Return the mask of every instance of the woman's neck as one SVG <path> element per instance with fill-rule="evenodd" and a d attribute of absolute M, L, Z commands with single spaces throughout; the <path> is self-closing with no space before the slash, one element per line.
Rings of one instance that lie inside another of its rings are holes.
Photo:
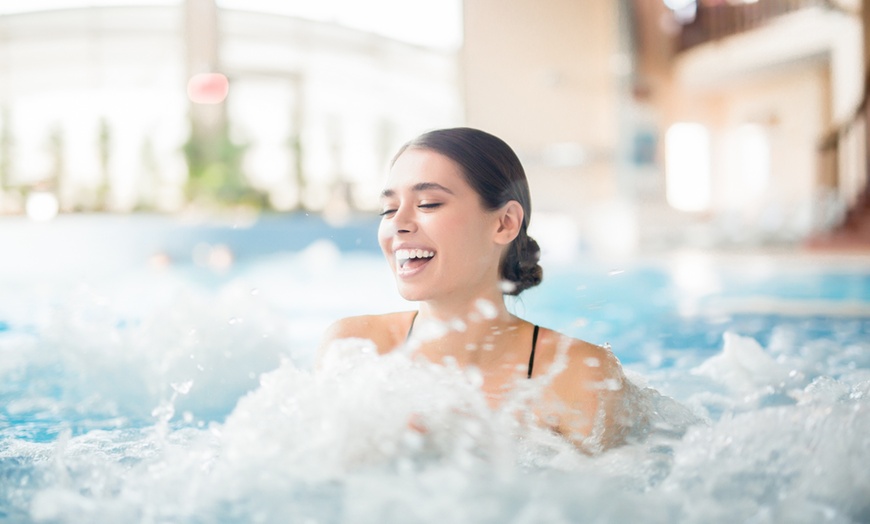
<path fill-rule="evenodd" d="M 500 292 L 497 296 L 480 296 L 449 307 L 442 302 L 421 302 L 419 312 L 414 318 L 408 340 L 410 348 L 418 355 L 432 362 L 445 363 L 448 356 L 461 367 L 472 365 L 486 372 L 497 372 L 504 363 L 514 361 L 518 338 L 523 321 L 510 313 L 505 306 L 503 297 Z"/>
<path fill-rule="evenodd" d="M 495 289 L 490 291 L 472 294 L 467 297 L 424 301 L 420 303 L 419 314 L 420 319 L 435 322 L 454 322 L 458 320 L 466 323 L 484 320 L 504 320 L 512 318 L 505 305 L 503 296 L 500 290 Z"/>
<path fill-rule="evenodd" d="M 413 332 L 420 342 L 431 341 L 438 339 L 446 340 L 456 338 L 474 340 L 490 336 L 493 331 L 516 323 L 517 318 L 507 310 L 500 290 L 496 292 L 472 296 L 460 301 L 447 302 L 434 300 L 421 302 L 419 311 L 413 322 Z"/>

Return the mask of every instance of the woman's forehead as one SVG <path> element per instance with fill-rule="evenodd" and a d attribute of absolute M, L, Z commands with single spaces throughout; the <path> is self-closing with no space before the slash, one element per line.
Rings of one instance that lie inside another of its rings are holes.
<path fill-rule="evenodd" d="M 444 155 L 427 149 L 413 148 L 404 151 L 393 164 L 389 172 L 384 189 L 384 194 L 391 194 L 404 190 L 439 189 L 438 185 L 454 194 L 470 188 L 467 183 L 460 167 L 452 160 Z"/>

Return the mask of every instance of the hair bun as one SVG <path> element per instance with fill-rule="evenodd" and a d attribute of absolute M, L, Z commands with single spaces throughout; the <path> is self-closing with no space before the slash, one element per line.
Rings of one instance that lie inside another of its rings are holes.
<path fill-rule="evenodd" d="M 536 286 L 541 283 L 543 276 L 543 268 L 539 265 L 540 253 L 540 249 L 538 243 L 532 238 L 524 234 L 522 238 L 517 238 L 514 245 L 516 258 L 511 257 L 513 262 L 512 267 L 505 267 L 503 273 L 507 280 L 514 284 L 513 288 L 505 293 L 514 296 L 529 288 Z"/>

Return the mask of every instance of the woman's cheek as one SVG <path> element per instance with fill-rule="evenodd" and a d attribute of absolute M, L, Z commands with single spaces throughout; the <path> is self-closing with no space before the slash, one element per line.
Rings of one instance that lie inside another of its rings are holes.
<path fill-rule="evenodd" d="M 381 249 L 384 255 L 388 262 L 390 262 L 391 258 L 389 251 L 389 241 L 390 237 L 386 227 L 383 221 L 379 227 L 378 232 L 378 242 Z"/>

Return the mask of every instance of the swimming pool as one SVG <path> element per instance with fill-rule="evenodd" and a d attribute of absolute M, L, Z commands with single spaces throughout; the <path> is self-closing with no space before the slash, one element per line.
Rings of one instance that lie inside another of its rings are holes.
<path fill-rule="evenodd" d="M 405 308 L 376 249 L 371 220 L 337 228 L 305 216 L 230 221 L 224 224 L 187 224 L 167 217 L 61 217 L 56 223 L 37 225 L 9 220 L 0 224 L 4 247 L 0 271 L 0 520 L 15 522 L 629 522 L 867 522 L 870 514 L 870 282 L 869 257 L 679 252 L 618 261 L 583 256 L 547 265 L 543 285 L 524 294 L 512 307 L 529 319 L 597 343 L 610 343 L 636 383 L 652 387 L 641 399 L 656 416 L 646 438 L 596 457 L 581 455 L 548 433 L 517 423 L 517 417 L 483 410 L 472 381 L 404 360 L 361 356 L 351 365 L 337 364 L 317 377 L 310 372 L 312 352 L 323 329 L 338 316 Z M 425 413 L 430 431 L 423 435 L 407 430 L 409 413 Z"/>

